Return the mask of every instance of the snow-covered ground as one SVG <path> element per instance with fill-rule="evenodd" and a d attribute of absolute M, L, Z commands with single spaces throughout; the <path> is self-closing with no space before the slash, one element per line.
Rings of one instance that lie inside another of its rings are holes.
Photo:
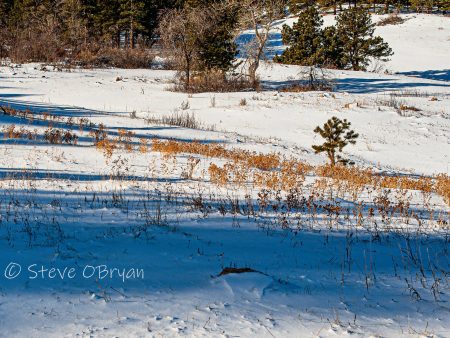
<path fill-rule="evenodd" d="M 402 72 L 420 77 L 434 79 L 450 80 L 449 70 L 450 66 L 449 56 L 450 52 L 448 17 L 443 16 L 420 14 L 404 14 L 400 16 L 406 21 L 399 25 L 376 26 L 375 34 L 382 36 L 394 51 L 395 53 L 387 64 L 383 64 L 384 69 L 394 72 Z M 281 38 L 281 29 L 284 24 L 291 25 L 299 19 L 296 16 L 285 20 L 281 20 L 274 25 L 273 36 L 271 43 L 271 55 L 280 54 L 283 49 Z M 324 18 L 324 26 L 329 26 L 335 24 L 335 15 L 326 15 Z M 372 15 L 372 20 L 375 24 L 389 15 Z"/>
<path fill-rule="evenodd" d="M 349 154 L 362 163 L 421 174 L 448 173 L 450 161 L 450 148 L 448 134 L 450 126 L 450 83 L 407 76 L 345 71 L 330 71 L 330 76 L 336 79 L 336 93 L 280 93 L 276 91 L 228 93 L 206 93 L 190 95 L 168 91 L 173 73 L 168 71 L 144 70 L 78 70 L 71 72 L 43 72 L 35 65 L 26 65 L 20 68 L 1 68 L 2 88 L 0 95 L 0 103 L 14 107 L 37 107 L 43 110 L 64 111 L 77 107 L 109 112 L 111 117 L 103 122 L 107 125 L 133 128 L 142 127 L 143 118 L 171 115 L 181 107 L 183 102 L 189 102 L 189 112 L 194 114 L 203 124 L 214 126 L 219 131 L 231 132 L 258 140 L 270 141 L 277 151 L 285 149 L 315 162 L 325 159 L 311 154 L 311 145 L 319 141 L 313 129 L 333 116 L 347 119 L 352 122 L 354 129 L 362 135 L 359 143 L 354 147 L 349 148 Z M 301 69 L 293 66 L 271 65 L 262 69 L 261 76 L 265 86 L 276 88 L 298 81 Z M 393 103 L 416 107 L 422 111 L 405 112 L 406 116 L 401 116 L 395 107 L 390 107 Z M 174 130 L 158 131 L 166 136 L 185 135 L 186 131 Z M 240 136 L 218 133 L 214 137 L 237 140 Z M 140 119 L 132 120 L 120 118 L 134 111 Z M 151 128 L 143 128 L 142 133 L 154 134 Z M 248 105 L 241 106 L 240 101 L 245 98 Z M 192 134 L 188 137 L 201 138 L 201 134 L 196 136 Z M 389 93 L 398 93 L 393 99 Z"/>
<path fill-rule="evenodd" d="M 389 42 L 396 54 L 386 67 L 397 75 L 329 70 L 329 77 L 335 79 L 333 92 L 285 93 L 277 90 L 298 80 L 301 67 L 264 64 L 259 73 L 266 91 L 258 92 L 184 94 L 168 91 L 174 72 L 162 70 L 59 70 L 35 64 L 0 68 L 0 106 L 36 112 L 34 120 L 0 114 L 0 127 L 5 134 L 0 141 L 0 337 L 175 337 L 275 337 L 397 336 L 449 337 L 448 226 L 449 207 L 439 195 L 405 189 L 390 191 L 364 190 L 356 200 L 338 191 L 316 195 L 322 180 L 309 175 L 301 184 L 301 194 L 318 204 L 291 212 L 274 197 L 264 210 L 262 192 L 253 187 L 217 187 L 207 179 L 210 162 L 224 164 L 224 159 L 197 157 L 201 160 L 191 175 L 184 174 L 192 159 L 182 154 L 168 158 L 159 153 L 118 150 L 109 159 L 94 147 L 88 130 L 78 130 L 75 122 L 82 118 L 97 128 L 102 122 L 109 137 L 118 137 L 121 129 L 134 132 L 135 146 L 154 139 L 188 141 L 197 140 L 236 149 L 279 153 L 317 166 L 327 160 L 310 149 L 320 141 L 313 129 L 333 116 L 348 119 L 360 137 L 355 146 L 349 146 L 345 153 L 361 167 L 371 167 L 389 174 L 428 175 L 449 174 L 450 148 L 449 18 L 429 15 L 407 15 L 403 25 L 377 27 L 377 32 Z M 77 145 L 50 145 L 40 137 L 32 140 L 7 138 L 7 127 L 25 128 L 42 136 L 50 123 L 56 128 L 71 129 L 80 137 Z M 194 114 L 206 130 L 181 128 L 148 122 L 172 114 Z M 219 275 L 225 267 L 250 268 L 253 272 Z M 324 203 L 348 210 L 336 216 Z M 383 212 L 386 202 L 394 204 L 391 214 Z M 44 120 L 44 111 L 59 118 Z M 399 112 L 399 105 L 418 108 Z"/>

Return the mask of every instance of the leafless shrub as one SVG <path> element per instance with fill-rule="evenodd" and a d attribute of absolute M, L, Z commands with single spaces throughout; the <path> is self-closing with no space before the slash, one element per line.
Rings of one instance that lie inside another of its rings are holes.
<path fill-rule="evenodd" d="M 259 84 L 257 73 L 261 60 L 265 59 L 265 54 L 268 42 L 270 38 L 270 32 L 273 22 L 279 18 L 283 17 L 285 8 L 286 1 L 282 0 L 268 0 L 264 1 L 244 0 L 234 0 L 240 8 L 240 27 L 243 31 L 250 29 L 254 33 L 254 37 L 244 46 L 244 54 L 246 58 L 245 64 L 247 67 L 248 75 L 253 88 L 258 90 Z"/>
<path fill-rule="evenodd" d="M 199 62 L 198 47 L 201 39 L 212 27 L 214 21 L 207 17 L 206 12 L 203 8 L 192 8 L 186 5 L 184 8 L 170 10 L 164 13 L 161 20 L 159 31 L 164 52 L 168 62 L 173 68 L 179 72 L 178 77 L 184 85 L 185 91 L 190 91 L 191 87 L 191 78 L 193 74 L 199 67 Z"/>
<path fill-rule="evenodd" d="M 154 59 L 154 53 L 149 50 L 142 48 L 130 49 L 108 48 L 95 48 L 91 49 L 84 49 L 77 54 L 72 62 L 79 66 L 87 68 L 96 67 L 94 68 L 112 67 L 128 69 L 145 68 L 150 68 Z"/>
<path fill-rule="evenodd" d="M 252 89 L 252 83 L 245 76 L 231 74 L 227 75 L 220 71 L 209 71 L 207 72 L 196 72 L 196 74 L 191 77 L 188 92 L 191 93 L 214 92 L 236 92 Z M 171 88 L 173 91 L 186 92 L 186 79 L 184 76 L 180 76 L 176 81 L 174 86 Z"/>
<path fill-rule="evenodd" d="M 405 20 L 396 14 L 392 14 L 382 19 L 377 23 L 377 27 L 378 26 L 395 25 L 402 24 Z"/>
<path fill-rule="evenodd" d="M 198 120 L 194 113 L 184 112 L 175 112 L 170 115 L 166 115 L 158 118 L 155 117 L 146 119 L 147 123 L 160 124 L 192 129 L 208 130 L 212 131 L 216 130 L 214 126 L 205 126 L 202 122 Z"/>
<path fill-rule="evenodd" d="M 186 110 L 190 109 L 190 104 L 188 100 L 184 101 L 183 101 L 180 107 L 180 109 L 184 111 L 185 110 Z"/>

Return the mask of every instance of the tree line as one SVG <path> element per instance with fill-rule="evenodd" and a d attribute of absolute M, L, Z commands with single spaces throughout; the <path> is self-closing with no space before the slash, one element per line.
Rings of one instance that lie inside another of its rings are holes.
<path fill-rule="evenodd" d="M 273 22 L 286 16 L 289 12 L 299 14 L 299 20 L 291 27 L 283 26 L 282 39 L 287 48 L 281 55 L 277 55 L 274 60 L 280 63 L 359 70 L 364 70 L 373 58 L 385 60 L 393 53 L 382 38 L 374 35 L 374 29 L 369 12 L 374 5 L 389 10 L 391 6 L 409 6 L 421 0 L 385 0 L 380 3 L 360 3 L 356 0 L 352 0 L 348 3 L 338 0 L 110 0 L 0 0 L 0 58 L 8 57 L 15 62 L 31 62 L 76 61 L 78 65 L 127 67 L 132 68 L 149 66 L 154 56 L 155 44 L 163 53 L 168 67 L 177 70 L 179 83 L 183 90 L 191 90 L 194 86 L 224 91 L 231 82 L 234 86 L 256 88 L 258 84 L 257 73 L 260 63 L 266 56 L 267 45 L 270 40 Z M 322 28 L 321 10 L 332 8 L 340 8 L 335 26 Z M 249 31 L 252 38 L 237 45 L 237 37 Z M 234 76 L 238 68 L 245 71 L 245 76 Z M 437 6 L 444 1 L 438 0 L 426 0 Z"/>
<path fill-rule="evenodd" d="M 362 6 L 371 7 L 374 12 L 383 13 L 389 13 L 392 9 L 399 10 L 404 9 L 428 13 L 434 10 L 442 11 L 446 11 L 450 10 L 450 4 L 448 0 L 367 0 L 363 1 L 353 0 L 288 0 L 288 4 L 292 13 L 298 12 L 312 5 L 316 5 L 325 9 L 332 10 L 336 16 L 338 10 L 342 11 L 345 6 L 350 7 L 354 6 L 355 7 Z"/>

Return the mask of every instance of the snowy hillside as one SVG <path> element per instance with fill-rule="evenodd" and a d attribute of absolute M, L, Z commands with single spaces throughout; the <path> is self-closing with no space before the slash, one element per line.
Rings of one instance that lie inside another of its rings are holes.
<path fill-rule="evenodd" d="M 391 72 L 400 72 L 419 77 L 441 80 L 449 80 L 449 58 L 450 48 L 448 26 L 448 17 L 422 14 L 406 14 L 400 16 L 406 21 L 399 25 L 376 26 L 375 34 L 382 36 L 389 44 L 395 53 L 384 67 Z M 280 54 L 283 49 L 281 38 L 281 29 L 284 24 L 291 25 L 299 19 L 294 17 L 285 20 L 281 20 L 274 25 L 272 42 L 271 43 L 271 55 Z M 324 26 L 329 26 L 335 24 L 335 16 L 327 14 L 324 18 Z M 373 22 L 376 23 L 385 18 L 389 15 L 372 15 Z"/>
<path fill-rule="evenodd" d="M 434 15 L 410 14 L 402 25 L 377 27 L 377 32 L 389 42 L 395 54 L 386 66 L 390 73 L 329 70 L 327 76 L 333 79 L 333 92 L 289 92 L 282 89 L 298 80 L 302 67 L 265 63 L 259 73 L 264 91 L 188 94 L 169 91 L 174 72 L 166 70 L 62 69 L 40 64 L 8 65 L 0 67 L 0 244 L 0 337 L 179 337 L 449 337 L 449 316 L 450 110 L 450 18 Z M 356 168 L 330 170 L 325 155 L 315 154 L 310 146 L 322 142 L 313 130 L 333 116 L 349 120 L 360 138 L 344 152 L 356 164 Z M 177 126 L 174 120 L 189 117 L 192 128 Z M 333 21 L 332 16 L 325 16 L 325 25 Z"/>

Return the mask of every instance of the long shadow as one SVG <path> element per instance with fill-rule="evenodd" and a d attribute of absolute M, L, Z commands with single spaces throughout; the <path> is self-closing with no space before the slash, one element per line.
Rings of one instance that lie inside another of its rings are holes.
<path fill-rule="evenodd" d="M 396 266 L 391 263 L 393 259 L 400 268 L 404 263 L 399 246 L 403 247 L 408 238 L 394 233 L 376 240 L 370 234 L 359 231 L 350 237 L 348 231 L 334 229 L 318 231 L 306 230 L 289 231 L 276 228 L 269 230 L 259 227 L 245 217 L 241 217 L 242 228 L 232 227 L 233 219 L 232 215 L 223 216 L 213 213 L 192 223 L 182 225 L 177 229 L 154 226 L 144 230 L 150 238 L 145 235 L 135 236 L 135 231 L 144 220 L 135 219 L 124 213 L 117 213 L 113 223 L 108 222 L 108 209 L 114 209 L 110 202 L 104 203 L 105 192 L 92 191 L 71 193 L 53 190 L 47 191 L 31 189 L 27 192 L 19 190 L 0 190 L 2 219 L 6 222 L 6 210 L 11 209 L 4 197 L 9 197 L 14 203 L 12 208 L 24 208 L 24 212 L 38 218 L 42 213 L 51 217 L 61 217 L 63 231 L 66 235 L 58 245 L 58 254 L 53 263 L 47 261 L 52 255 L 47 254 L 36 257 L 32 248 L 18 248 L 21 255 L 7 247 L 0 258 L 1 263 L 20 260 L 22 264 L 40 263 L 61 266 L 77 263 L 84 264 L 117 264 L 117 253 L 128 264 L 132 261 L 134 265 L 146 269 L 148 276 L 144 281 L 126 287 L 138 290 L 152 285 L 178 292 L 201 289 L 208 286 L 213 275 L 217 275 L 223 265 L 247 266 L 263 272 L 272 277 L 278 287 L 285 283 L 277 284 L 287 276 L 291 276 L 288 284 L 296 287 L 284 291 L 295 294 L 311 284 L 299 276 L 306 274 L 314 278 L 321 277 L 322 287 L 313 290 L 316 292 L 336 294 L 331 287 L 340 285 L 340 281 L 331 276 L 341 276 L 347 248 L 351 245 L 352 279 L 346 287 L 355 288 L 364 293 L 363 275 L 368 258 L 378 276 L 384 274 L 392 278 L 397 275 Z M 449 245 L 443 236 L 418 235 L 412 239 L 412 250 L 425 253 L 444 269 L 448 269 L 448 257 L 442 254 Z M 143 191 L 141 196 L 147 203 L 141 203 L 141 208 L 156 209 L 162 197 L 155 191 Z M 80 279 L 67 290 L 94 284 L 96 281 L 84 281 Z M 15 289 L 22 280 L 2 284 L 2 289 Z M 174 266 L 182 273 L 183 278 L 172 278 Z M 23 223 L 10 221 L 13 227 L 20 228 Z M 37 292 L 38 288 L 28 288 L 20 292 Z M 133 195 L 126 189 L 123 196 L 130 199 Z M 138 214 L 140 210 L 134 209 L 135 205 L 126 206 Z M 49 230 L 48 226 L 41 225 L 44 232 Z M 69 249 L 65 249 L 64 243 L 68 243 Z M 89 252 L 94 252 L 96 256 L 89 256 Z M 53 208 L 54 212 L 43 210 Z M 7 240 L 1 236 L 1 242 Z M 54 285 L 58 289 L 63 285 Z M 7 224 L 2 224 L 3 231 Z M 414 271 L 419 269 L 411 266 Z"/>
<path fill-rule="evenodd" d="M 3 99 L 13 98 L 29 96 L 38 96 L 38 94 L 24 94 L 6 93 L 0 93 L 0 105 L 2 101 L 4 101 Z"/>
<path fill-rule="evenodd" d="M 338 79 L 335 83 L 337 91 L 342 91 L 346 92 L 359 94 L 376 93 L 380 92 L 397 90 L 409 88 L 426 87 L 439 87 L 450 88 L 450 84 L 437 83 L 415 82 L 401 82 L 394 78 L 392 79 L 375 79 L 353 78 L 346 78 L 342 79 Z"/>
<path fill-rule="evenodd" d="M 110 175 L 79 173 L 56 170 L 11 168 L 0 168 L 0 179 L 32 180 L 63 180 L 75 182 L 89 182 L 111 180 Z M 286 204 L 282 204 L 277 209 L 279 213 L 298 214 L 314 217 L 315 221 L 321 224 L 327 224 L 337 215 L 333 213 L 330 214 L 328 206 L 338 206 L 335 202 L 326 199 L 319 201 L 314 201 L 314 211 L 308 209 L 306 205 L 291 208 L 288 212 Z M 137 188 L 132 191 L 125 190 L 120 194 L 131 201 L 146 201 L 150 202 L 158 200 L 170 201 L 172 197 L 169 193 L 158 191 L 149 191 L 144 188 Z M 340 217 L 350 213 L 357 209 L 365 219 L 375 211 L 380 214 L 377 210 L 380 206 L 369 201 L 362 207 L 351 201 L 340 198 L 336 200 L 341 208 Z M 203 209 L 214 218 L 221 209 L 231 214 L 233 206 L 230 200 L 225 199 L 214 199 L 202 198 Z M 112 178 L 113 181 L 122 182 L 153 182 L 176 183 L 190 181 L 182 178 L 156 178 L 133 175 L 124 175 L 118 178 Z M 40 203 L 49 202 L 57 196 L 69 202 L 73 202 L 72 197 L 64 191 L 48 190 L 37 190 L 32 193 L 38 197 Z M 273 205 L 277 205 L 277 201 L 270 201 L 268 207 L 264 209 L 257 205 L 257 201 L 252 200 L 252 209 L 262 217 L 276 224 L 277 216 L 273 210 Z M 428 209 L 412 204 L 407 208 L 410 215 L 418 215 L 422 219 L 431 219 L 438 220 L 440 216 L 436 211 L 432 215 Z M 200 197 L 198 193 L 185 193 L 177 196 L 177 203 L 184 203 L 188 205 Z M 391 203 L 386 210 L 386 219 L 394 219 L 402 216 L 401 212 Z M 91 199 L 89 195 L 109 197 L 113 192 L 102 192 L 93 190 L 74 194 L 77 198 L 81 195 Z M 244 211 L 245 205 L 241 204 L 238 209 L 242 217 L 247 217 Z M 21 190 L 9 189 L 7 193 L 21 195 Z M 392 231 L 394 227 L 384 228 L 380 227 L 379 232 Z M 366 231 L 361 227 L 362 232 Z"/>
<path fill-rule="evenodd" d="M 0 168 L 0 179 L 32 180 L 53 180 L 51 179 L 85 182 L 103 181 L 111 179 L 111 175 L 104 175 L 74 172 L 58 170 L 37 169 L 5 168 Z M 162 179 L 133 175 L 124 175 L 119 178 L 124 181 L 153 182 L 169 182 L 174 183 L 184 181 L 184 179 L 179 178 L 168 178 Z M 62 192 L 54 192 L 54 194 Z"/>
<path fill-rule="evenodd" d="M 4 106 L 18 110 L 29 110 L 36 114 L 44 113 L 45 112 L 61 117 L 91 117 L 98 116 L 109 117 L 123 113 L 110 113 L 74 107 L 56 106 L 23 101 L 2 100 L 0 97 L 0 106 Z M 137 130 L 142 131 L 148 131 L 148 134 L 140 133 L 135 133 L 134 137 L 136 138 L 149 140 L 153 139 L 168 140 L 174 140 L 182 142 L 190 142 L 197 141 L 191 138 L 173 137 L 166 137 L 155 134 L 154 131 L 184 129 L 176 126 L 155 126 L 131 128 L 127 126 L 114 126 L 112 127 L 107 127 L 106 132 L 109 136 L 119 136 L 119 129 L 123 129 L 129 131 Z M 64 121 L 45 121 L 35 119 L 31 122 L 20 117 L 5 115 L 0 110 L 0 116 L 3 116 L 4 122 L 9 122 L 16 125 L 24 125 L 42 126 L 46 127 L 51 122 L 52 126 L 59 129 L 76 131 L 80 128 L 76 125 L 69 126 Z M 202 143 L 226 143 L 222 140 L 204 139 L 206 140 L 196 140 Z M 94 127 L 85 126 L 83 131 L 87 132 L 98 129 Z M 138 142 L 130 142 L 134 145 L 138 145 Z M 86 141 L 91 141 L 93 139 L 85 138 Z M 82 136 L 78 141 L 82 141 Z"/>
<path fill-rule="evenodd" d="M 398 90 L 410 88 L 429 87 L 439 87 L 450 88 L 450 84 L 417 82 L 401 82 L 395 78 L 389 79 L 385 78 L 381 79 L 353 78 L 345 78 L 343 79 L 337 79 L 332 82 L 334 91 L 341 92 L 345 92 L 357 94 L 367 94 Z M 275 90 L 281 88 L 301 83 L 306 83 L 306 81 L 300 79 L 298 80 L 290 80 L 278 81 L 266 80 L 261 82 L 264 88 Z"/>
<path fill-rule="evenodd" d="M 2 289 L 5 294 L 36 295 L 42 302 L 51 294 L 57 294 L 62 301 L 106 295 L 113 304 L 131 301 L 145 303 L 169 292 L 171 298 L 198 295 L 211 291 L 205 296 L 219 301 L 238 302 L 243 291 L 246 301 L 271 306 L 272 311 L 278 311 L 279 296 L 295 310 L 307 301 L 309 307 L 335 313 L 343 309 L 342 302 L 345 295 L 345 311 L 349 310 L 360 316 L 368 315 L 368 306 L 360 307 L 361 298 L 367 304 L 384 308 L 385 316 L 415 314 L 417 302 L 410 299 L 402 278 L 424 273 L 431 282 L 432 270 L 448 272 L 448 242 L 443 236 L 417 234 L 412 237 L 391 233 L 376 238 L 362 230 L 330 229 L 317 230 L 299 229 L 292 231 L 278 227 L 267 229 L 259 226 L 246 217 L 239 217 L 239 227 L 235 226 L 234 217 L 229 214 L 222 216 L 215 212 L 191 221 L 186 217 L 176 226 L 145 225 L 145 212 L 155 213 L 165 197 L 152 190 L 142 190 L 138 196 L 127 188 L 120 194 L 125 200 L 117 199 L 117 191 L 102 192 L 95 189 L 91 191 L 30 190 L 0 190 L 0 214 L 3 220 L 0 232 L 10 231 L 7 236 L 0 236 L 2 250 L 0 265 L 3 269 L 11 262 L 20 263 L 24 272 L 14 280 L 2 279 Z M 145 270 L 145 278 L 123 282 L 120 278 L 108 279 L 85 278 L 81 272 L 86 265 L 125 269 L 136 268 Z M 35 284 L 28 278 L 27 267 L 33 264 L 63 269 L 68 267 L 77 269 L 77 276 L 69 281 L 45 280 Z M 263 272 L 259 274 L 218 277 L 222 267 L 247 267 Z M 415 286 L 427 303 L 432 295 L 417 282 Z M 408 255 L 415 256 L 424 255 L 423 267 L 419 267 Z M 247 290 L 250 286 L 254 290 L 262 289 L 262 294 L 255 300 Z M 27 244 L 26 231 L 21 229 L 30 229 L 34 237 L 32 244 Z M 374 278 L 369 293 L 366 289 L 367 276 L 373 274 Z M 100 298 L 91 300 L 90 306 L 96 308 L 104 302 Z M 441 297 L 447 303 L 449 293 L 443 287 Z M 229 285 L 235 295 L 220 291 Z M 100 283 L 102 291 L 94 294 L 85 291 L 97 290 Z M 324 218 L 318 218 L 317 222 L 325 222 Z M 169 214 L 175 219 L 179 214 Z M 23 217 L 17 217 L 16 209 Z"/>
<path fill-rule="evenodd" d="M 36 113 L 42 113 L 47 112 L 50 114 L 65 117 L 82 117 L 105 116 L 110 116 L 113 114 L 94 110 L 87 109 L 79 107 L 59 105 L 40 104 L 35 102 L 27 101 L 9 100 L 6 98 L 12 97 L 27 96 L 31 96 L 34 94 L 21 95 L 23 94 L 0 94 L 0 105 L 19 110 L 28 110 L 32 111 Z M 126 114 L 124 113 L 113 113 L 118 115 L 121 114 Z"/>
<path fill-rule="evenodd" d="M 400 72 L 396 74 L 414 77 L 419 78 L 429 79 L 439 81 L 446 81 L 446 82 L 450 81 L 450 69 L 445 69 L 441 70 L 434 70 L 418 71 Z"/>

